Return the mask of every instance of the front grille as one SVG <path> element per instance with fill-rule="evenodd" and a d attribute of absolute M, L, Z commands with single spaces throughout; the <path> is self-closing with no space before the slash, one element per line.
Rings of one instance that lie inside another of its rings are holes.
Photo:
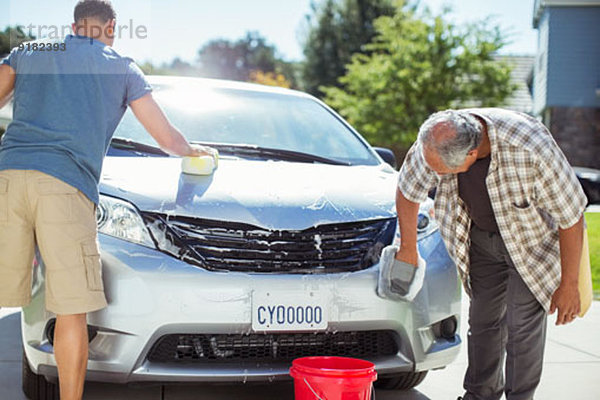
<path fill-rule="evenodd" d="M 199 334 L 172 334 L 161 337 L 152 348 L 147 358 L 152 362 L 187 362 L 202 363 L 236 361 L 284 361 L 288 362 L 300 357 L 313 356 L 342 356 L 362 358 L 374 358 L 380 356 L 392 356 L 398 353 L 398 347 L 393 331 L 360 331 L 358 332 L 315 333 L 279 334 L 222 335 Z"/>
<path fill-rule="evenodd" d="M 144 213 L 144 218 L 157 241 L 158 248 L 183 260 L 214 270 L 258 272 L 319 273 L 353 271 L 367 268 L 378 262 L 381 249 L 392 242 L 396 222 L 394 218 L 347 223 L 322 225 L 304 230 L 269 230 L 246 224 Z"/>

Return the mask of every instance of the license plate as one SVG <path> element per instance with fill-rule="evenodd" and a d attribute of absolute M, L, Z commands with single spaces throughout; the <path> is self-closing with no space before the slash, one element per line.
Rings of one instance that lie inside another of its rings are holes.
<path fill-rule="evenodd" d="M 328 323 L 328 309 L 326 296 L 317 292 L 282 292 L 272 291 L 270 292 L 253 292 L 252 301 L 252 329 L 255 331 L 308 331 L 323 330 L 327 329 Z"/>

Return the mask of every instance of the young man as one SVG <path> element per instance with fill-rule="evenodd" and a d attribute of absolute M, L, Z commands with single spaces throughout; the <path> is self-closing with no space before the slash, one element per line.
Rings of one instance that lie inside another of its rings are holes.
<path fill-rule="evenodd" d="M 15 48 L 0 66 L 0 106 L 4 105 L 14 93 L 14 117 L 2 139 L 0 147 L 0 306 L 22 306 L 29 303 L 31 288 L 31 267 L 36 243 L 46 266 L 46 308 L 57 315 L 54 342 L 54 352 L 58 368 L 61 400 L 81 399 L 87 364 L 88 346 L 86 313 L 101 309 L 107 305 L 102 287 L 101 268 L 98 252 L 95 210 L 99 198 L 98 185 L 103 159 L 115 129 L 128 105 L 162 149 L 174 155 L 193 156 L 212 154 L 213 149 L 198 147 L 192 148 L 181 133 L 171 125 L 153 98 L 150 87 L 141 71 L 130 58 L 123 57 L 112 49 L 116 14 L 109 0 L 81 0 L 75 7 L 73 33 L 58 45 L 41 52 L 39 44 Z"/>
<path fill-rule="evenodd" d="M 435 212 L 446 247 L 456 263 L 466 291 L 470 297 L 468 348 L 468 368 L 464 379 L 465 400 L 499 400 L 504 392 L 507 400 L 528 400 L 533 398 L 542 370 L 547 312 L 558 310 L 557 324 L 567 324 L 574 320 L 579 311 L 578 274 L 583 234 L 583 214 L 586 198 L 571 167 L 546 128 L 540 122 L 526 115 L 499 109 L 473 109 L 456 111 L 450 110 L 434 114 L 421 127 L 417 141 L 410 150 L 400 171 L 397 205 L 402 241 L 396 259 L 406 264 L 417 265 L 416 231 L 418 203 L 424 201 L 430 189 L 436 186 Z M 506 354 L 506 375 L 504 380 L 502 364 Z"/>

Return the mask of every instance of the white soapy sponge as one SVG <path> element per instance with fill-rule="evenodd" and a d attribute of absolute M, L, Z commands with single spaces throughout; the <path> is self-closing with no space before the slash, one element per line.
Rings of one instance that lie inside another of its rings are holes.
<path fill-rule="evenodd" d="M 195 157 L 182 157 L 182 172 L 186 174 L 199 175 L 211 175 L 218 166 L 218 153 L 215 153 L 214 157 L 209 155 L 205 156 Z"/>

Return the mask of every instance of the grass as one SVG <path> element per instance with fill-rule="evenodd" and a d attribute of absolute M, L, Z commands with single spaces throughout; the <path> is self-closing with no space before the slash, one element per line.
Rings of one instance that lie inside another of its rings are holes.
<path fill-rule="evenodd" d="M 585 219 L 586 218 L 588 229 L 588 237 L 590 254 L 590 258 L 592 274 L 593 287 L 596 299 L 600 297 L 600 213 L 586 213 Z"/>

